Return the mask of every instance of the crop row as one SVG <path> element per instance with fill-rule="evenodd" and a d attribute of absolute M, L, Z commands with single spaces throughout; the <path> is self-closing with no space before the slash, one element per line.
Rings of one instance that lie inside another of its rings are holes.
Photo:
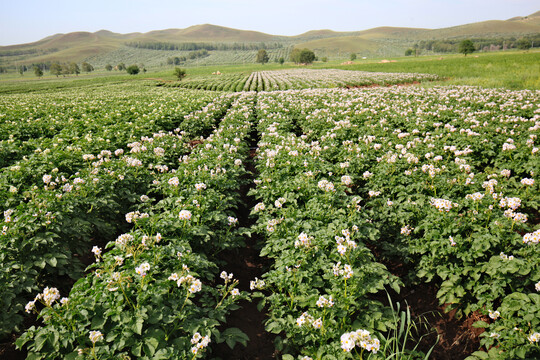
<path fill-rule="evenodd" d="M 376 234 L 374 225 L 369 222 L 358 206 L 360 198 L 351 196 L 352 182 L 348 170 L 324 158 L 323 151 L 316 141 L 310 143 L 303 131 L 298 132 L 296 120 L 289 111 L 297 110 L 286 101 L 287 93 L 270 93 L 259 96 L 257 107 L 261 136 L 257 160 L 259 175 L 254 193 L 260 200 L 252 212 L 258 216 L 256 229 L 264 235 L 266 242 L 261 254 L 275 261 L 270 270 L 263 277 L 265 285 L 260 287 L 270 293 L 262 302 L 268 306 L 269 316 L 266 325 L 267 330 L 282 336 L 278 338 L 277 347 L 290 359 L 303 356 L 321 359 L 342 359 L 349 350 L 351 343 L 342 339 L 362 328 L 364 349 L 375 352 L 381 347 L 383 353 L 390 344 L 374 334 L 394 330 L 391 309 L 374 299 L 374 294 L 392 288 L 399 292 L 400 281 L 388 272 L 385 266 L 375 260 L 371 252 L 365 245 L 368 239 L 373 239 Z M 297 93 L 291 96 L 300 99 L 304 94 Z"/>
<path fill-rule="evenodd" d="M 432 81 L 440 79 L 435 75 L 407 73 L 383 73 L 328 69 L 315 70 L 311 69 L 294 69 L 290 70 L 266 71 L 254 72 L 247 75 L 240 73 L 199 77 L 172 84 L 175 86 L 193 89 L 200 89 L 222 91 L 255 91 L 259 92 L 266 91 L 297 89 L 343 87 L 357 87 L 373 85 L 388 85 L 426 81 Z"/>
<path fill-rule="evenodd" d="M 475 326 L 487 328 L 480 342 L 489 353 L 475 353 L 470 358 L 522 358 L 538 356 L 540 306 L 539 195 L 537 178 L 539 167 L 537 136 L 540 125 L 539 92 L 526 91 L 516 92 L 461 87 L 428 89 L 318 90 L 261 94 L 258 103 L 259 119 L 267 119 L 261 157 L 260 194 L 271 194 L 262 201 L 274 217 L 261 216 L 261 221 L 270 220 L 267 236 L 272 255 L 283 246 L 288 247 L 266 278 L 279 282 L 276 272 L 282 271 L 281 278 L 295 284 L 294 277 L 301 279 L 303 305 L 315 308 L 309 319 L 326 321 L 329 310 L 313 306 L 318 296 L 333 296 L 335 308 L 339 302 L 339 287 L 325 285 L 323 271 L 311 271 L 313 284 L 305 287 L 307 281 L 302 276 L 303 268 L 316 266 L 341 273 L 337 261 L 346 262 L 335 253 L 355 254 L 338 232 L 342 230 L 355 236 L 358 250 L 364 243 L 377 250 L 381 259 L 388 263 L 400 263 L 414 270 L 409 275 L 413 281 L 427 281 L 437 285 L 440 303 L 465 315 L 475 312 L 486 317 Z M 308 333 L 304 328 L 307 316 L 300 316 L 298 303 L 291 303 L 292 291 L 289 286 L 283 296 L 284 303 L 268 322 L 270 330 L 279 322 L 281 330 L 287 328 L 287 340 L 296 344 L 296 354 L 305 349 L 313 358 L 321 356 L 315 350 L 338 340 L 315 328 L 315 321 Z M 319 226 L 352 215 L 356 207 L 360 214 L 330 231 L 318 233 Z M 354 315 L 349 318 L 354 327 L 376 332 L 377 327 Z M 331 252 L 311 254 L 310 261 L 299 261 L 293 253 L 320 251 L 325 246 Z M 305 220 L 307 215 L 318 212 L 318 227 Z M 291 216 L 281 214 L 299 205 L 302 209 Z M 352 279 L 363 274 L 361 269 L 351 271 Z M 340 207 L 342 215 L 335 215 L 330 205 Z M 380 332 L 381 350 L 388 339 Z M 337 242 L 332 250 L 328 242 L 335 236 Z M 352 230 L 353 223 L 360 229 L 356 234 Z M 301 347 L 298 335 L 305 337 Z"/>
<path fill-rule="evenodd" d="M 56 289 L 47 288 L 26 306 L 27 311 L 40 310 L 45 325 L 37 328 L 32 327 L 17 341 L 18 345 L 28 347 L 30 357 L 37 359 L 74 358 L 81 356 L 105 359 L 113 359 L 133 357 L 144 359 L 192 358 L 201 357 L 210 341 L 245 341 L 245 335 L 235 328 L 219 332 L 218 326 L 225 321 L 225 315 L 236 308 L 235 302 L 247 296 L 237 289 L 233 274 L 220 273 L 221 280 L 216 280 L 219 266 L 224 264 L 217 259 L 220 251 L 242 245 L 242 229 L 237 229 L 237 219 L 233 216 L 240 199 L 236 191 L 242 182 L 238 180 L 245 171 L 242 165 L 247 153 L 245 142 L 251 128 L 252 96 L 239 96 L 234 101 L 232 109 L 224 116 L 217 129 L 189 154 L 168 162 L 162 162 L 170 153 L 176 157 L 176 148 L 184 143 L 180 136 L 163 143 L 161 134 L 146 138 L 140 145 L 146 149 L 134 153 L 131 159 L 145 164 L 140 169 L 148 175 L 144 177 L 151 190 L 148 195 L 142 195 L 137 209 L 125 215 L 126 222 L 134 224 L 132 230 L 119 236 L 102 248 L 94 246 L 95 264 L 91 266 L 92 272 L 77 282 L 67 297 L 62 299 Z M 106 171 L 108 164 L 103 164 L 101 169 Z"/>
<path fill-rule="evenodd" d="M 5 336 L 13 331 L 20 331 L 24 306 L 33 292 L 45 284 L 52 285 L 67 284 L 81 276 L 86 257 L 93 241 L 103 241 L 128 228 L 122 215 L 138 202 L 140 197 L 149 193 L 149 173 L 141 169 L 145 165 L 149 165 L 145 154 L 139 159 L 132 156 L 149 148 L 144 142 L 150 137 L 160 138 L 152 146 L 157 154 L 161 154 L 160 146 L 175 141 L 174 149 L 162 155 L 161 163 L 166 167 L 176 163 L 177 159 L 191 152 L 192 139 L 212 129 L 226 106 L 232 101 L 229 96 L 216 98 L 218 111 L 208 111 L 212 104 L 202 109 L 203 117 L 194 112 L 183 125 L 180 120 L 173 121 L 181 126 L 174 132 L 157 131 L 166 117 L 183 117 L 195 108 L 199 108 L 212 99 L 211 95 L 197 100 L 199 93 L 185 93 L 175 99 L 185 101 L 184 108 L 177 103 L 168 103 L 169 107 L 153 107 L 151 102 L 146 103 L 147 113 L 139 113 L 140 118 L 147 120 L 109 124 L 107 120 L 101 120 L 104 129 L 113 128 L 99 132 L 99 119 L 86 120 L 89 128 L 85 128 L 78 122 L 62 121 L 85 116 L 95 104 L 80 103 L 78 109 L 73 103 L 70 111 L 55 113 L 59 123 L 63 123 L 61 134 L 47 138 L 27 140 L 38 148 L 0 171 L 2 221 L 2 232 L 0 236 L 0 289 L 4 295 L 1 301 L 4 310 L 0 316 L 0 336 Z M 12 118 L 28 111 L 24 102 L 18 107 L 4 108 L 6 116 Z M 201 122 L 197 131 L 189 125 L 193 121 Z M 126 137 L 135 133 L 144 133 L 142 137 Z M 185 126 L 190 128 L 190 134 L 179 129 Z M 42 111 L 40 104 L 30 111 Z M 117 138 L 126 139 L 126 143 L 120 144 Z"/>
<path fill-rule="evenodd" d="M 200 92 L 172 92 L 157 88 L 141 86 L 120 87 L 116 85 L 104 88 L 66 91 L 53 94 L 21 94 L 4 96 L 0 100 L 0 167 L 5 167 L 35 152 L 42 153 L 48 149 L 59 151 L 63 148 L 67 157 L 71 153 L 78 158 L 80 153 L 88 153 L 103 150 L 113 151 L 127 143 L 130 139 L 148 135 L 161 130 L 172 131 L 180 125 L 186 115 L 210 102 L 217 94 Z"/>

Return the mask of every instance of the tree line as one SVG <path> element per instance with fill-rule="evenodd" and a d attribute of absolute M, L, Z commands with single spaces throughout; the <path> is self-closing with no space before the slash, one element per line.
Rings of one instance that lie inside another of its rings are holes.
<path fill-rule="evenodd" d="M 82 72 L 86 72 L 88 73 L 94 71 L 94 67 L 87 62 L 84 62 L 80 65 L 74 62 L 69 63 L 47 62 L 43 62 L 41 63 L 34 63 L 30 65 L 22 64 L 14 67 L 17 72 L 22 76 L 26 72 L 32 70 L 36 76 L 40 77 L 44 75 L 44 71 L 50 71 L 51 74 L 57 76 L 62 75 L 64 76 L 73 74 L 78 75 Z M 0 67 L 0 73 L 8 73 L 8 68 L 4 67 Z"/>
<path fill-rule="evenodd" d="M 188 59 L 192 60 L 209 56 L 208 50 L 204 49 L 203 50 L 195 51 L 190 52 L 187 56 L 181 56 L 171 57 L 167 59 L 167 64 L 170 65 L 178 65 L 182 63 L 185 63 Z"/>
<path fill-rule="evenodd" d="M 23 74 L 28 71 L 37 67 L 38 68 L 42 71 L 48 71 L 50 67 L 51 63 L 50 61 L 48 62 L 33 63 L 28 65 L 27 64 L 17 65 L 13 64 L 8 66 L 0 66 L 0 73 L 17 72 Z"/>
<path fill-rule="evenodd" d="M 71 75 L 78 75 L 82 72 L 90 73 L 95 70 L 93 66 L 87 62 L 84 62 L 80 65 L 74 62 L 69 63 L 49 62 L 39 63 L 29 65 L 18 65 L 10 68 L 15 70 L 22 75 L 28 71 L 33 70 L 34 74 L 39 77 L 43 76 L 45 71 L 49 71 L 51 75 L 55 75 L 57 77 Z M 103 68 L 108 71 L 125 71 L 129 74 L 134 75 L 140 72 L 145 72 L 147 71 L 144 64 L 135 64 L 127 66 L 122 61 L 115 66 L 108 64 Z M 8 73 L 8 68 L 4 67 L 0 67 L 0 73 Z"/>
<path fill-rule="evenodd" d="M 214 51 L 237 50 L 249 50 L 272 49 L 276 49 L 283 48 L 284 45 L 280 43 L 266 43 L 262 42 L 252 43 L 197 43 L 193 42 L 181 43 L 159 42 L 128 42 L 124 44 L 129 47 L 154 50 L 179 51 L 188 51 L 201 50 Z"/>
<path fill-rule="evenodd" d="M 77 63 L 73 62 L 68 64 L 67 63 L 61 64 L 56 62 L 51 64 L 49 70 L 52 75 L 56 75 L 57 77 L 60 75 L 73 75 L 71 74 L 80 75 L 81 70 L 88 73 L 94 71 L 94 67 L 90 64 L 86 62 L 83 62 L 80 68 Z M 40 76 L 37 73 L 35 74 Z"/>
<path fill-rule="evenodd" d="M 56 52 L 60 49 L 57 48 L 41 49 L 31 48 L 32 49 L 27 49 L 5 50 L 1 50 L 0 53 L 0 57 L 5 56 L 12 56 L 33 55 L 41 55 Z"/>
<path fill-rule="evenodd" d="M 496 38 L 474 38 L 470 39 L 474 45 L 476 51 L 492 51 L 512 49 L 520 49 L 525 50 L 532 47 L 540 47 L 540 34 L 533 35 L 530 35 L 519 38 L 514 37 Z M 461 39 L 446 39 L 442 40 L 423 40 L 415 44 L 414 50 L 421 49 L 435 52 L 436 53 L 452 53 L 459 52 L 459 46 L 462 41 Z M 410 51 L 408 55 L 412 55 L 417 52 Z"/>

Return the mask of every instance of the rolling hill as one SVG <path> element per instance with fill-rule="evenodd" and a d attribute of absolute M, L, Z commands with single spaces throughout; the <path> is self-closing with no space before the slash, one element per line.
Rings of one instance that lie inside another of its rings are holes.
<path fill-rule="evenodd" d="M 287 36 L 273 35 L 255 31 L 236 29 L 208 24 L 196 25 L 183 29 L 173 29 L 157 30 L 145 33 L 118 34 L 104 29 L 94 33 L 86 32 L 77 32 L 53 35 L 32 43 L 8 46 L 0 46 L 0 66 L 12 66 L 16 64 L 25 64 L 55 62 L 79 62 L 91 59 L 96 63 L 101 63 L 113 54 L 117 58 L 121 58 L 123 53 L 130 53 L 133 59 L 134 50 L 126 45 L 138 43 L 162 43 L 171 44 L 194 43 L 241 43 L 245 44 L 278 43 L 282 48 L 305 47 L 315 50 L 318 55 L 331 57 L 355 52 L 362 56 L 386 56 L 403 54 L 403 50 L 420 41 L 447 40 L 451 39 L 512 37 L 517 38 L 528 35 L 540 35 L 540 11 L 530 15 L 503 20 L 492 20 L 439 29 L 431 29 L 392 27 L 379 27 L 362 31 L 346 32 L 337 32 L 329 29 L 309 31 L 295 36 Z M 152 50 L 144 49 L 136 49 L 147 58 L 152 58 Z"/>

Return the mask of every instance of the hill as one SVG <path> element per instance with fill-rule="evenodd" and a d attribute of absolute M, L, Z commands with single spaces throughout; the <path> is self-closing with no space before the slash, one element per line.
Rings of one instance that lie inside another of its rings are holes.
<path fill-rule="evenodd" d="M 518 39 L 525 36 L 531 36 L 540 38 L 540 11 L 530 15 L 504 20 L 492 20 L 439 29 L 408 28 L 387 26 L 354 32 L 342 33 L 323 31 L 321 37 L 325 39 L 305 41 L 298 43 L 295 47 L 306 47 L 315 51 L 322 55 L 330 56 L 337 53 L 357 53 L 363 56 L 393 56 L 402 55 L 405 49 L 419 43 L 441 41 L 454 43 L 466 38 L 476 39 L 480 42 L 488 43 L 490 39 L 502 42 L 507 39 Z M 304 34 L 318 34 L 313 31 Z"/>
<path fill-rule="evenodd" d="M 7 67 L 22 64 L 81 61 L 90 59 L 101 64 L 105 58 L 122 58 L 123 54 L 130 54 L 130 58 L 136 58 L 136 52 L 126 45 L 141 44 L 141 48 L 148 49 L 148 44 L 170 44 L 171 49 L 179 44 L 192 43 L 230 44 L 252 44 L 250 50 L 257 46 L 263 47 L 272 44 L 276 48 L 289 49 L 293 47 L 309 48 L 324 56 L 335 57 L 354 52 L 362 56 L 387 56 L 403 54 L 404 49 L 422 41 L 440 41 L 457 40 L 465 38 L 489 39 L 504 38 L 519 38 L 523 36 L 540 36 L 540 11 L 526 16 L 513 18 L 506 20 L 492 20 L 439 29 L 432 29 L 393 27 L 388 26 L 353 32 L 337 32 L 329 29 L 313 30 L 294 36 L 273 35 L 249 30 L 242 30 L 209 24 L 196 25 L 183 29 L 169 29 L 140 33 L 119 34 L 106 30 L 101 30 L 94 33 L 86 32 L 76 32 L 65 34 L 56 34 L 32 43 L 7 46 L 0 46 L 0 66 Z M 169 56 L 185 56 L 185 52 L 168 52 Z M 141 49 L 145 59 L 152 59 L 152 49 L 148 54 Z M 159 61 L 163 62 L 168 54 L 163 52 Z M 238 57 L 243 59 L 253 57 L 251 54 Z M 287 55 L 286 51 L 280 52 L 280 56 Z M 219 50 L 239 50 L 237 49 L 223 48 Z"/>
<path fill-rule="evenodd" d="M 267 34 L 260 32 L 245 30 L 241 30 L 208 24 L 196 25 L 183 29 L 173 29 L 153 31 L 142 35 L 138 40 L 144 41 L 150 39 L 158 41 L 179 42 L 263 42 L 281 40 L 282 37 Z"/>

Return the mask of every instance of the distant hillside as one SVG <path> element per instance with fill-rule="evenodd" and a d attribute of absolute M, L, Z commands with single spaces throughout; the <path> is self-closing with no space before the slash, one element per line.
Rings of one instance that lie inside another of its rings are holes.
<path fill-rule="evenodd" d="M 183 42 L 262 42 L 283 40 L 283 37 L 267 34 L 260 32 L 234 29 L 225 27 L 208 24 L 190 26 L 185 29 L 173 29 L 153 31 L 144 34 L 136 40 L 142 41 L 151 39 L 158 41 Z"/>
<path fill-rule="evenodd" d="M 431 29 L 392 27 L 379 27 L 366 30 L 350 32 L 337 32 L 329 29 L 309 31 L 295 36 L 287 36 L 273 35 L 255 31 L 242 30 L 208 24 L 197 25 L 182 29 L 169 29 L 140 33 L 119 34 L 106 30 L 101 30 L 94 33 L 86 32 L 77 32 L 53 35 L 32 43 L 8 46 L 0 46 L 0 68 L 24 64 L 59 62 L 79 62 L 91 59 L 94 63 L 102 63 L 104 59 L 121 58 L 124 53 L 133 57 L 135 52 L 126 45 L 161 43 L 168 44 L 199 43 L 230 44 L 235 43 L 250 44 L 261 43 L 274 44 L 274 48 L 307 47 L 317 52 L 320 56 L 337 57 L 349 53 L 356 53 L 362 56 L 387 56 L 403 54 L 403 50 L 420 42 L 424 44 L 436 41 L 457 41 L 464 38 L 481 39 L 512 38 L 517 39 L 524 36 L 540 36 L 540 11 L 530 15 L 503 20 L 492 20 L 439 29 Z M 145 59 L 152 59 L 151 50 L 138 52 L 144 55 Z M 252 52 L 248 55 L 236 56 L 240 59 L 252 58 Z M 166 59 L 167 53 L 162 53 L 160 62 Z M 171 52 L 171 56 L 182 56 L 175 53 Z M 234 54 L 227 54 L 232 59 Z M 215 58 L 220 56 L 212 53 Z M 230 47 L 222 50 L 231 50 Z"/>
<path fill-rule="evenodd" d="M 518 39 L 525 36 L 540 36 L 540 11 L 528 16 L 514 18 L 507 20 L 492 20 L 439 29 L 406 28 L 400 27 L 380 27 L 356 32 L 340 33 L 325 30 L 320 33 L 321 39 L 301 42 L 295 45 L 300 48 L 304 47 L 314 50 L 319 54 L 331 57 L 336 54 L 357 53 L 363 56 L 395 56 L 402 55 L 406 49 L 420 43 L 424 44 L 440 41 L 456 42 L 466 38 L 477 39 L 479 43 L 485 44 L 490 39 L 501 39 L 501 44 L 504 39 Z M 451 46 L 441 46 L 436 49 L 447 49 Z M 304 34 L 317 34 L 316 30 Z"/>
<path fill-rule="evenodd" d="M 342 37 L 337 37 L 314 40 L 298 44 L 297 47 L 308 48 L 319 54 L 326 56 L 332 54 L 348 56 L 351 53 L 360 53 L 363 55 L 374 55 L 380 47 L 379 43 L 357 36 L 340 36 Z"/>

